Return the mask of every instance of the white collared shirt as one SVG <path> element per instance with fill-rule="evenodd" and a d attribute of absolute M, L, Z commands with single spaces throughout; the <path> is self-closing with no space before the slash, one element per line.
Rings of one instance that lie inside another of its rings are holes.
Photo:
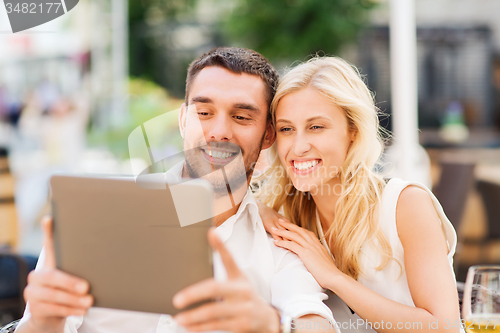
<path fill-rule="evenodd" d="M 331 311 L 323 302 L 327 297 L 312 275 L 307 270 L 298 256 L 284 249 L 275 246 L 272 237 L 267 234 L 263 226 L 254 197 L 248 190 L 236 214 L 232 216 L 216 229 L 218 235 L 230 252 L 238 266 L 250 281 L 255 290 L 263 299 L 295 318 L 310 314 L 318 314 L 333 324 L 333 317 Z M 65 333 L 173 333 L 188 332 L 176 323 L 170 315 L 165 315 L 100 308 L 91 308 L 85 316 L 71 316 L 66 319 Z M 217 280 L 225 280 L 225 269 L 219 256 L 214 253 L 214 275 Z M 182 170 L 182 163 L 173 167 L 166 175 L 169 180 L 180 177 Z M 27 320 L 30 316 L 28 304 L 22 321 Z M 44 259 L 43 249 L 37 268 L 42 267 Z"/>

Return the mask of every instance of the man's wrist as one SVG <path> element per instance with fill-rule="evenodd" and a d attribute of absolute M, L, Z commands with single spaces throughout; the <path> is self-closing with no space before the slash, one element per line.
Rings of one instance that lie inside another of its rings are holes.
<path fill-rule="evenodd" d="M 66 319 L 58 319 L 54 318 L 50 324 L 43 325 L 37 324 L 31 316 L 25 323 L 25 325 L 19 325 L 18 328 L 22 326 L 21 330 L 16 328 L 16 332 L 42 333 L 46 333 L 50 332 L 51 333 L 55 332 L 59 333 L 63 333 Z"/>
<path fill-rule="evenodd" d="M 295 325 L 293 317 L 286 313 L 278 309 L 275 309 L 278 311 L 279 319 L 279 333 L 293 333 L 295 330 Z"/>

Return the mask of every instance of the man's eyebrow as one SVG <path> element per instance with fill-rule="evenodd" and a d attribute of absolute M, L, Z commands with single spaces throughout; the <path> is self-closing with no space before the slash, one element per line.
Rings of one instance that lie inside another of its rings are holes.
<path fill-rule="evenodd" d="M 200 96 L 196 96 L 191 99 L 192 104 L 193 103 L 213 103 L 212 99 L 208 98 L 210 97 Z"/>
<path fill-rule="evenodd" d="M 247 103 L 236 103 L 232 105 L 233 108 L 238 109 L 242 109 L 251 111 L 256 112 L 260 111 L 259 107 L 253 104 Z M 204 96 L 195 96 L 191 99 L 191 103 L 201 103 L 212 104 L 214 103 L 212 99 L 208 97 Z"/>
<path fill-rule="evenodd" d="M 237 103 L 233 105 L 233 108 L 238 109 L 242 109 L 254 112 L 257 112 L 261 110 L 256 106 L 257 105 L 246 103 Z"/>

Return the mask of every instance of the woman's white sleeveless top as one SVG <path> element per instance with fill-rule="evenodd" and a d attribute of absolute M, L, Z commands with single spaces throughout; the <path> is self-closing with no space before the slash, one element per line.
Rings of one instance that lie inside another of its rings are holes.
<path fill-rule="evenodd" d="M 434 206 L 440 218 L 442 227 L 448 243 L 448 261 L 453 272 L 453 256 L 455 252 L 457 240 L 455 230 L 445 214 L 440 204 L 431 191 L 420 183 L 405 181 L 393 177 L 386 185 L 383 192 L 380 210 L 380 223 L 383 232 L 392 249 L 393 255 L 401 265 L 392 260 L 380 271 L 375 268 L 381 263 L 382 257 L 369 243 L 361 249 L 360 265 L 365 275 L 358 277 L 358 282 L 387 298 L 408 306 L 415 306 L 411 296 L 407 281 L 404 263 L 404 250 L 398 235 L 396 224 L 396 208 L 399 196 L 403 189 L 410 185 L 418 186 L 430 194 Z M 337 296 L 328 291 L 329 299 L 324 302 L 331 308 L 339 329 L 342 333 L 353 332 L 374 332 L 369 325 L 362 323 L 361 318 L 351 311 L 349 307 Z M 323 230 L 317 217 L 318 227 L 321 239 L 323 239 Z M 372 328 L 377 329 L 376 322 Z"/>

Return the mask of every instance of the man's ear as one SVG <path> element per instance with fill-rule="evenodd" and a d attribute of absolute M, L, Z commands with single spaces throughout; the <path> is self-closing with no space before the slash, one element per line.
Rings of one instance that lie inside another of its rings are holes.
<path fill-rule="evenodd" d="M 261 150 L 267 149 L 272 146 L 276 139 L 276 133 L 275 128 L 272 122 L 268 121 L 266 128 L 266 131 L 264 135 L 264 141 L 263 139 Z"/>
<path fill-rule="evenodd" d="M 178 118 L 179 124 L 179 128 L 181 136 L 184 138 L 184 133 L 187 116 L 187 107 L 185 103 L 184 102 L 181 106 L 179 114 L 179 120 Z"/>

